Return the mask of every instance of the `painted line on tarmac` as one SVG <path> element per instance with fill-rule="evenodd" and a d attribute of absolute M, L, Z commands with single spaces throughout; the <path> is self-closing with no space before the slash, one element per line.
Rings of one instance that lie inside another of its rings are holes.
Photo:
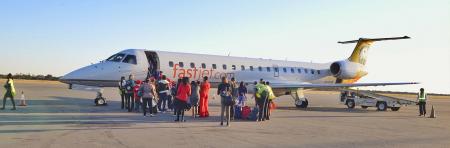
<path fill-rule="evenodd" d="M 144 120 L 23 120 L 21 121 L 0 121 L 0 123 L 60 123 L 77 122 L 134 122 L 138 121 L 142 122 Z"/>

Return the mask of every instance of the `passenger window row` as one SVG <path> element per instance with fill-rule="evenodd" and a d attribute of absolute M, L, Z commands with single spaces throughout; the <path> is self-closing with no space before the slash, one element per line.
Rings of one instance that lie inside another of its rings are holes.
<path fill-rule="evenodd" d="M 267 72 L 271 72 L 273 68 L 274 73 L 275 72 L 279 72 L 279 68 L 277 67 L 267 67 L 264 68 L 260 66 L 258 66 L 257 69 L 258 71 L 263 72 L 265 68 L 266 73 Z M 311 70 L 305 69 L 303 69 L 303 71 L 305 74 L 311 72 L 311 74 L 315 74 L 316 73 L 320 75 L 322 71 L 318 70 L 310 69 Z M 296 72 L 295 68 L 291 68 L 283 67 L 282 69 L 284 73 L 288 73 L 288 68 L 290 73 L 296 73 Z M 184 63 L 179 61 L 178 66 L 182 68 L 184 67 Z M 174 67 L 174 63 L 173 61 L 169 61 L 169 67 Z M 201 68 L 206 69 L 207 67 L 205 63 L 201 63 Z M 240 68 L 242 71 L 246 70 L 246 66 L 242 65 L 241 64 Z M 222 68 L 223 70 L 227 70 L 227 65 L 223 63 Z M 195 63 L 190 63 L 190 68 L 194 68 L 196 67 Z M 254 66 L 249 66 L 249 70 L 252 71 L 256 70 L 255 69 Z M 237 70 L 237 66 L 236 65 L 232 65 L 231 68 L 233 70 Z M 215 64 L 213 64 L 211 65 L 213 69 L 217 69 L 217 65 Z M 302 73 L 302 69 L 300 68 L 297 68 L 297 73 Z"/>

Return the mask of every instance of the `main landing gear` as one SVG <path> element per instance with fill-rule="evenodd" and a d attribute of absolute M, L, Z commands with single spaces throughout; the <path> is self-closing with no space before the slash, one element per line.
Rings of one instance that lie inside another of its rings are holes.
<path fill-rule="evenodd" d="M 304 96 L 303 89 L 299 88 L 300 89 L 293 90 L 292 89 L 290 93 L 293 98 L 295 102 L 295 106 L 298 108 L 307 108 L 309 103 L 308 104 L 308 99 Z"/>

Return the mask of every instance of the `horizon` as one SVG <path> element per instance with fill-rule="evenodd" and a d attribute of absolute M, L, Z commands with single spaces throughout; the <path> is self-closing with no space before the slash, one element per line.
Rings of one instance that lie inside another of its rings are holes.
<path fill-rule="evenodd" d="M 440 0 L 428 2 L 418 0 L 404 1 L 393 1 L 385 0 L 369 4 L 356 0 L 341 2 L 317 1 L 188 1 L 139 1 L 126 2 L 118 0 L 78 1 L 7 1 L 0 1 L 0 18 L 4 19 L 0 26 L 0 49 L 4 55 L 4 62 L 0 63 L 0 73 L 24 73 L 61 76 L 81 67 L 96 63 L 124 49 L 136 48 L 141 49 L 219 55 L 227 55 L 245 57 L 305 62 L 326 63 L 341 60 L 350 56 L 355 44 L 341 45 L 336 42 L 357 39 L 361 37 L 370 38 L 402 36 L 406 35 L 412 38 L 408 40 L 376 42 L 370 47 L 366 69 L 370 73 L 357 82 L 422 82 L 418 85 L 377 87 L 364 87 L 371 90 L 416 92 L 421 86 L 430 92 L 450 94 L 450 27 L 450 1 Z"/>

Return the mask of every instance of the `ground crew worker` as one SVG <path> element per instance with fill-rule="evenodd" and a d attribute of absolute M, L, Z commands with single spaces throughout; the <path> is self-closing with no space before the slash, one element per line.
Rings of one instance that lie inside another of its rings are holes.
<path fill-rule="evenodd" d="M 16 92 L 15 89 L 13 80 L 12 75 L 10 72 L 7 76 L 7 80 L 5 85 L 4 86 L 5 90 L 6 88 L 6 92 L 3 99 L 3 107 L 1 108 L 0 109 L 3 110 L 5 109 L 6 99 L 9 98 L 10 98 L 13 105 L 13 108 L 10 110 L 16 110 L 14 98 Z"/>
<path fill-rule="evenodd" d="M 261 93 L 259 92 L 262 92 L 264 90 L 265 86 L 264 87 L 265 82 L 263 81 L 258 82 L 260 83 L 255 82 L 255 99 L 259 99 L 261 97 Z"/>
<path fill-rule="evenodd" d="M 256 102 L 258 106 L 259 110 L 258 116 L 258 120 L 256 121 L 265 121 L 265 109 L 266 109 L 265 105 L 268 95 L 267 87 L 265 87 L 265 83 L 264 81 L 260 81 L 260 83 L 256 84 L 255 87 L 255 96 Z"/>
<path fill-rule="evenodd" d="M 418 94 L 417 101 L 418 99 L 419 111 L 420 115 L 418 116 L 423 116 L 421 115 L 425 116 L 426 114 L 426 108 L 427 94 L 425 93 L 423 88 L 421 88 L 419 93 Z"/>
<path fill-rule="evenodd" d="M 265 118 L 266 120 L 270 120 L 270 114 L 271 110 L 270 109 L 270 105 L 272 102 L 272 100 L 276 98 L 276 97 L 273 92 L 272 87 L 271 87 L 269 82 L 265 82 L 265 86 L 268 92 L 268 96 L 265 105 L 266 110 L 265 111 Z"/>

